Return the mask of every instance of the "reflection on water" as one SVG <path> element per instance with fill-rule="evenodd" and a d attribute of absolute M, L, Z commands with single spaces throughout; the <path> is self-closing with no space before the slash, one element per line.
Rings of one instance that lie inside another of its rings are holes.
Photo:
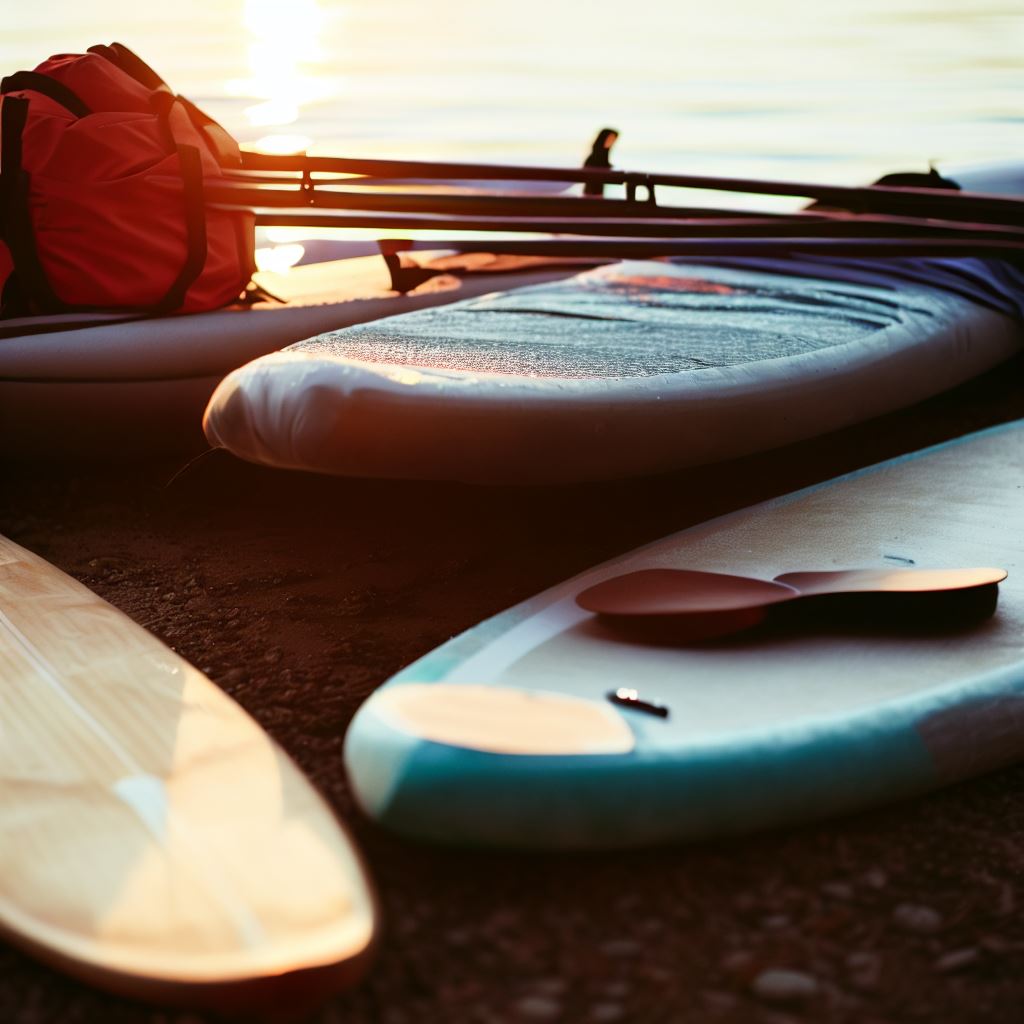
<path fill-rule="evenodd" d="M 261 247 L 255 249 L 255 261 L 258 270 L 283 273 L 300 262 L 305 253 L 305 247 L 297 243 L 291 243 Z M 306 232 L 299 237 L 306 237 Z"/>
<path fill-rule="evenodd" d="M 19 6 L 0 39 L 0 70 L 30 67 L 47 54 L 117 38 L 135 48 L 179 89 L 205 106 L 245 143 L 278 150 L 309 145 L 315 152 L 562 163 L 580 159 L 596 129 L 608 123 L 623 131 L 617 153 L 619 164 L 712 173 L 757 174 L 854 182 L 897 168 L 921 167 L 930 159 L 963 160 L 1015 157 L 1024 152 L 1024 3 L 1012 0 L 777 0 L 709 4 L 704 0 L 518 0 L 513 4 L 474 0 L 177 0 L 154 19 L 152 4 L 125 5 L 119 0 L 39 0 Z"/>
<path fill-rule="evenodd" d="M 226 82 L 227 95 L 246 98 L 255 97 L 261 101 L 245 108 L 243 113 L 251 126 L 272 127 L 289 125 L 297 121 L 303 106 L 327 99 L 330 91 L 327 82 L 321 75 L 324 58 L 320 37 L 325 14 L 316 0 L 290 0 L 286 5 L 277 0 L 245 0 L 243 25 L 250 38 L 247 48 L 249 76 Z M 256 140 L 253 147 L 272 154 L 306 150 L 313 142 L 309 136 L 276 132 Z"/>

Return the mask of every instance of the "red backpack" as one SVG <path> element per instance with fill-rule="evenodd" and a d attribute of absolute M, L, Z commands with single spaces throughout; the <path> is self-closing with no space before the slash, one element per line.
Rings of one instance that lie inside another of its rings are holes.
<path fill-rule="evenodd" d="M 186 99 L 175 95 L 158 75 L 125 46 L 92 46 L 85 55 L 55 55 L 32 71 L 13 74 L 0 82 L 0 317 L 112 309 L 150 314 L 203 311 L 221 306 L 240 296 L 254 271 L 254 216 L 250 212 L 217 210 L 204 204 L 203 185 L 223 178 L 222 169 L 240 166 L 239 148 L 227 132 Z"/>

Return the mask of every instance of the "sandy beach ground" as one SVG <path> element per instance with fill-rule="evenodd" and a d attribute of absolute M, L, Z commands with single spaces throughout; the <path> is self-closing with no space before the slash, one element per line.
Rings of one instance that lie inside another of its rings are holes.
<path fill-rule="evenodd" d="M 215 452 L 168 484 L 178 465 L 170 462 L 115 466 L 5 465 L 0 493 L 0 531 L 68 571 L 172 646 L 232 695 L 285 747 L 347 822 L 364 851 L 381 893 L 385 932 L 378 963 L 362 987 L 326 1006 L 314 1021 L 395 1024 L 534 1022 L 772 1022 L 1017 1022 L 1024 1000 L 1024 768 L 1019 767 L 875 813 L 727 843 L 625 853 L 565 856 L 473 853 L 419 846 L 389 836 L 362 818 L 353 806 L 340 759 L 344 731 L 358 704 L 393 672 L 457 632 L 595 562 L 694 522 L 907 451 L 1024 415 L 1024 361 L 1020 358 L 975 382 L 903 413 L 763 456 L 667 477 L 608 485 L 512 490 L 340 480 L 260 469 Z M 0 1020 L 8 1024 L 200 1024 L 200 1015 L 127 1003 L 65 979 L 10 948 L 0 946 Z"/>

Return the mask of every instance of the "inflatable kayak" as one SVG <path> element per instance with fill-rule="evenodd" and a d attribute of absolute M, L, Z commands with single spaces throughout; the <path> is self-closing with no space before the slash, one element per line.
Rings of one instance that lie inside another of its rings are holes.
<path fill-rule="evenodd" d="M 513 271 L 490 271 L 481 259 L 479 273 L 438 275 L 406 295 L 392 290 L 388 269 L 380 256 L 365 256 L 256 274 L 256 282 L 269 294 L 253 303 L 198 314 L 117 321 L 98 314 L 92 327 L 89 315 L 42 317 L 0 321 L 0 457 L 81 456 L 104 458 L 136 454 L 185 453 L 205 447 L 201 429 L 202 412 L 216 385 L 230 371 L 252 359 L 323 331 L 534 281 L 549 280 L 572 272 L 567 267 Z M 423 252 L 416 259 L 436 266 L 439 255 Z"/>
<path fill-rule="evenodd" d="M 920 401 L 984 372 L 1019 351 L 1024 340 L 1024 272 L 1001 259 L 873 259 L 806 258 L 625 261 L 564 279 L 333 331 L 250 363 L 227 376 L 210 401 L 204 424 L 209 441 L 251 461 L 273 466 L 355 476 L 498 482 L 561 482 L 649 474 L 739 456 L 831 431 Z M 1024 173 L 1018 167 L 1017 192 L 1024 190 Z"/>
<path fill-rule="evenodd" d="M 385 826 L 410 836 L 442 842 L 541 848 L 615 847 L 709 838 L 820 818 L 908 797 L 1024 758 L 1024 420 L 890 461 L 693 527 L 594 568 L 467 631 L 406 668 L 372 695 L 357 713 L 346 737 L 345 761 L 357 798 L 366 812 Z M 884 622 L 862 623 L 845 604 L 822 621 L 770 623 L 711 642 L 690 642 L 678 633 L 652 640 L 610 626 L 593 610 L 595 593 L 640 574 L 687 570 L 746 577 L 770 590 L 779 577 L 801 584 L 804 574 L 860 569 L 895 579 L 933 569 L 979 571 L 988 585 L 970 615 L 911 617 L 882 606 Z"/>

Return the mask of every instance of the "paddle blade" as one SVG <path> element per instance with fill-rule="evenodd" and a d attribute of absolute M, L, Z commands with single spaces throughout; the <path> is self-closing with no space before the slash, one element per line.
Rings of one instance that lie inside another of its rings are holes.
<path fill-rule="evenodd" d="M 863 628 L 892 630 L 933 631 L 968 627 L 995 613 L 999 582 L 1006 578 L 1005 570 L 994 568 L 958 568 L 954 569 L 871 569 L 785 573 L 770 581 L 718 573 L 665 569 L 644 570 L 609 579 L 583 591 L 576 599 L 581 608 L 597 613 L 603 623 L 638 640 L 653 643 L 693 643 L 725 637 L 763 623 L 766 619 L 793 628 Z"/>
<path fill-rule="evenodd" d="M 769 606 L 798 597 L 796 588 L 780 583 L 724 574 L 686 570 L 653 569 L 638 571 L 604 581 L 583 591 L 575 598 L 580 607 L 598 614 L 604 623 L 639 640 L 654 643 L 693 643 L 722 637 L 753 627 L 765 620 Z"/>

